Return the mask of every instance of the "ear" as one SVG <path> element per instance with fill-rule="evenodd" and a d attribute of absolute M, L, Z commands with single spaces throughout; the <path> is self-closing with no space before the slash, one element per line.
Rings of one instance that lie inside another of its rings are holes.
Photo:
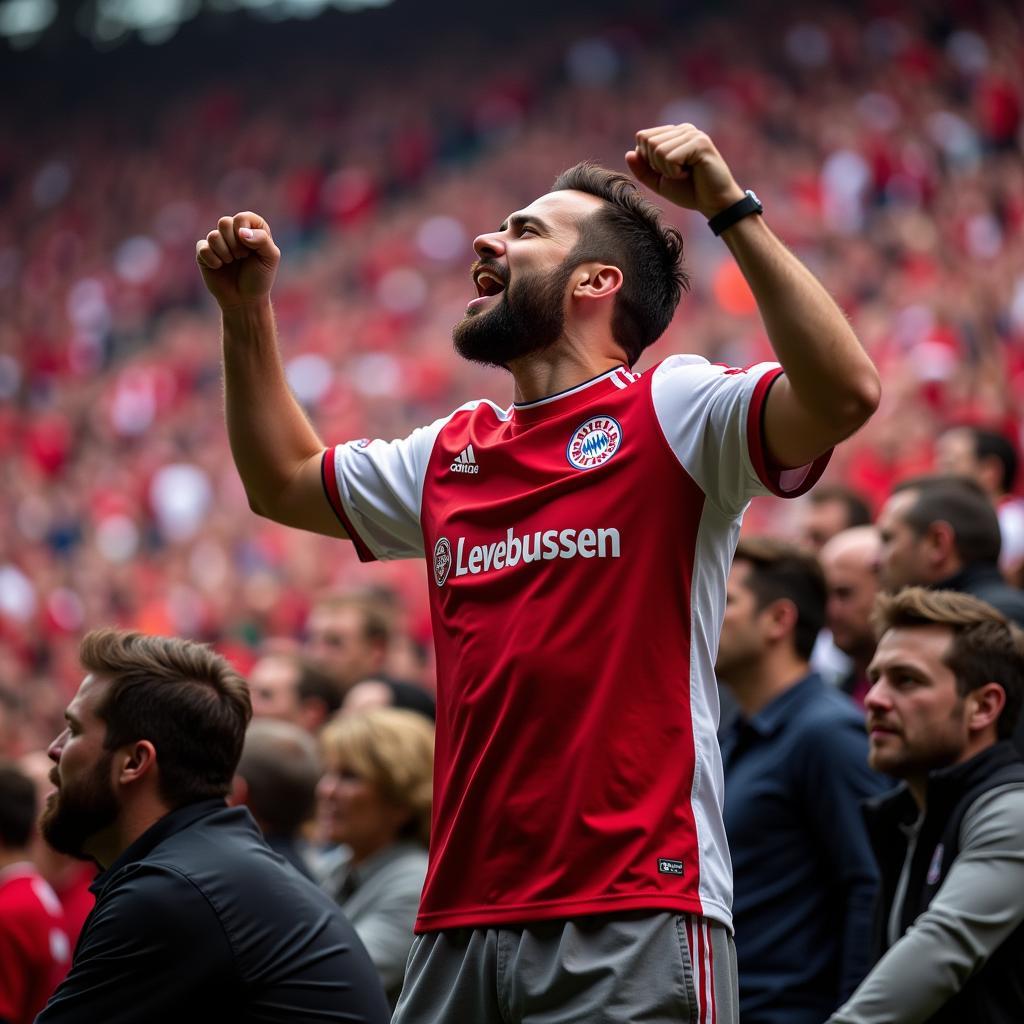
<path fill-rule="evenodd" d="M 984 732 L 991 727 L 996 732 L 998 728 L 998 719 L 1006 703 L 1005 689 L 999 683 L 989 682 L 971 691 L 965 699 L 967 704 L 966 715 L 968 726 L 972 733 Z"/>
<path fill-rule="evenodd" d="M 581 264 L 573 271 L 573 284 L 572 297 L 576 299 L 597 298 L 606 298 L 615 294 L 622 287 L 623 277 L 621 270 L 615 266 L 595 263 Z"/>
<path fill-rule="evenodd" d="M 797 607 L 792 600 L 781 598 L 767 605 L 761 612 L 765 625 L 766 633 L 766 639 L 777 641 L 792 633 L 795 629 L 798 617 Z"/>
<path fill-rule="evenodd" d="M 157 765 L 157 754 L 154 746 L 149 740 L 139 740 L 132 744 L 122 748 L 119 755 L 115 756 L 115 764 L 117 768 L 117 782 L 122 785 L 130 785 L 139 781 L 158 770 Z"/>
<path fill-rule="evenodd" d="M 934 566 L 945 566 L 949 561 L 958 559 L 955 534 L 953 527 L 947 521 L 938 520 L 928 525 L 923 537 L 929 561 Z"/>

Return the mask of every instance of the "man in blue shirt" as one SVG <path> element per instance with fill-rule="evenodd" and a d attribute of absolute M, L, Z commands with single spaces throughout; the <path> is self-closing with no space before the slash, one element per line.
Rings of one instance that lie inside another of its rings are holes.
<path fill-rule="evenodd" d="M 862 715 L 850 699 L 825 683 L 809 669 L 809 656 L 825 615 L 826 587 L 820 567 L 813 557 L 783 542 L 753 538 L 741 541 L 731 570 L 716 670 L 741 710 L 721 742 L 725 774 L 725 821 L 734 867 L 734 916 L 739 974 L 740 1014 L 744 1024 L 820 1024 L 851 993 L 870 968 L 870 943 L 877 870 L 858 804 L 886 787 L 886 781 L 867 767 L 867 741 Z"/>

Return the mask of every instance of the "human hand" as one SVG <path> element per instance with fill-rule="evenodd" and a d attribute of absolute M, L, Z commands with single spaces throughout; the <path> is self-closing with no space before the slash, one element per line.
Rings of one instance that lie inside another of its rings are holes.
<path fill-rule="evenodd" d="M 220 217 L 217 228 L 196 244 L 196 258 L 206 286 L 224 311 L 260 304 L 268 299 L 275 277 L 281 254 L 271 235 L 269 225 L 261 216 L 251 212 L 242 212 L 230 217 Z"/>
<path fill-rule="evenodd" d="M 744 197 L 745 193 L 735 180 L 727 165 L 709 137 L 689 123 L 651 128 L 637 132 L 635 148 L 626 153 L 626 162 L 631 172 L 641 183 L 671 202 L 685 208 L 697 210 L 709 219 Z"/>

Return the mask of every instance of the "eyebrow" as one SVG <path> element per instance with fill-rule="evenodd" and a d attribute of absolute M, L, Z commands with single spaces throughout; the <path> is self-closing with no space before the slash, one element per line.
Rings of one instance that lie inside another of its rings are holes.
<path fill-rule="evenodd" d="M 518 214 L 513 214 L 500 225 L 499 231 L 505 232 L 510 227 L 520 230 L 528 224 L 538 227 L 543 233 L 550 233 L 550 229 L 544 221 L 537 217 L 532 215 Z"/>
<path fill-rule="evenodd" d="M 79 719 L 71 713 L 65 709 L 63 717 L 73 726 L 80 727 L 81 723 Z"/>

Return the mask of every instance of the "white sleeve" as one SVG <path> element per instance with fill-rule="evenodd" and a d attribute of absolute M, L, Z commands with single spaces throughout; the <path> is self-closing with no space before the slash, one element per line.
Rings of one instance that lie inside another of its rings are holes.
<path fill-rule="evenodd" d="M 817 481 L 828 462 L 831 451 L 802 467 L 784 470 L 771 465 L 763 440 L 762 418 L 765 399 L 772 384 L 783 372 L 779 363 L 765 362 L 743 369 L 721 366 L 694 355 L 670 356 L 655 368 L 652 383 L 652 396 L 656 415 L 667 440 L 685 470 L 718 509 L 732 516 L 741 512 L 752 497 L 768 493 L 783 497 L 795 497 L 806 492 Z"/>
<path fill-rule="evenodd" d="M 389 441 L 364 439 L 330 447 L 323 453 L 322 478 L 327 499 L 351 539 L 362 561 L 425 557 L 420 521 L 423 485 L 430 456 L 439 433 L 455 413 L 417 429 L 406 438 Z M 474 402 L 460 408 L 471 409 L 478 403 Z"/>

